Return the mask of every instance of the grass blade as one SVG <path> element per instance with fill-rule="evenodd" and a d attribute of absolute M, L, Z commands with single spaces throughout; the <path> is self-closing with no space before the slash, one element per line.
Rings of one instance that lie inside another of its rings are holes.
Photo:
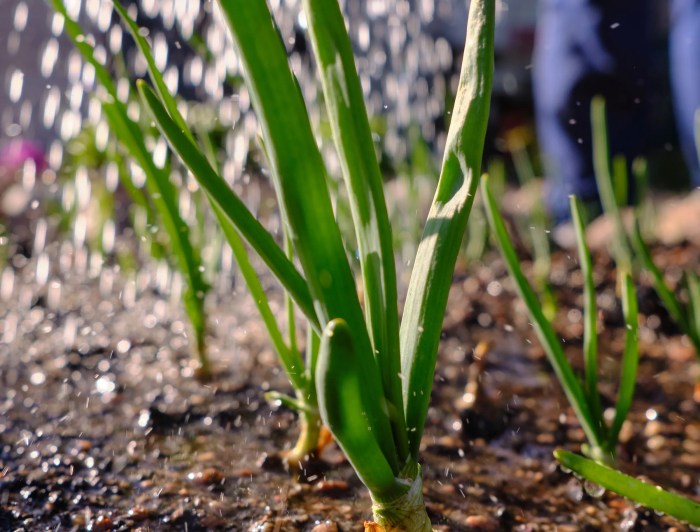
<path fill-rule="evenodd" d="M 629 411 L 634 395 L 639 357 L 638 340 L 638 307 L 636 291 L 631 276 L 626 274 L 624 280 L 622 295 L 623 312 L 626 326 L 625 345 L 620 370 L 620 381 L 614 419 L 608 434 L 608 451 L 615 456 L 615 449 L 620 431 Z"/>
<path fill-rule="evenodd" d="M 668 515 L 694 526 L 700 526 L 700 504 L 691 500 L 636 479 L 573 453 L 559 449 L 554 452 L 555 458 L 566 468 L 603 487 L 652 509 Z"/>
<path fill-rule="evenodd" d="M 493 72 L 493 39 L 495 20 L 495 0 L 473 0 L 470 5 L 466 44 L 456 101 L 449 130 L 439 183 L 417 253 L 409 285 L 400 332 L 401 366 L 403 381 L 403 398 L 409 437 L 409 447 L 412 457 L 417 456 L 430 398 L 437 351 L 448 293 L 457 256 L 479 181 L 485 133 L 488 120 Z"/>
<path fill-rule="evenodd" d="M 396 413 L 392 418 L 394 439 L 402 462 L 407 456 L 407 445 L 403 412 L 401 381 L 397 376 L 400 372 L 396 273 L 391 230 L 384 196 L 381 172 L 376 157 L 372 136 L 351 46 L 344 19 L 336 0 L 304 0 L 304 6 L 312 42 L 321 77 L 325 102 L 349 197 L 359 251 L 364 290 L 367 327 L 380 368 L 386 397 Z"/>
<path fill-rule="evenodd" d="M 503 220 L 498 209 L 498 205 L 490 187 L 488 176 L 483 179 L 483 187 L 484 203 L 492 230 L 500 248 L 510 274 L 514 280 L 518 291 L 526 306 L 533 321 L 533 326 L 564 391 L 582 426 L 587 438 L 593 447 L 603 448 L 604 440 L 599 425 L 593 417 L 588 404 L 586 395 L 569 362 L 566 357 L 552 325 L 544 316 L 538 297 L 530 285 L 522 271 L 519 261 Z"/>
<path fill-rule="evenodd" d="M 586 242 L 586 231 L 581 211 L 582 209 L 579 201 L 573 194 L 570 198 L 570 207 L 577 240 L 579 260 L 584 282 L 584 332 L 583 347 L 584 369 L 584 389 L 593 419 L 602 420 L 602 409 L 598 384 L 597 311 L 593 270 L 590 250 Z M 600 426 L 599 430 L 605 433 L 605 426 Z"/>

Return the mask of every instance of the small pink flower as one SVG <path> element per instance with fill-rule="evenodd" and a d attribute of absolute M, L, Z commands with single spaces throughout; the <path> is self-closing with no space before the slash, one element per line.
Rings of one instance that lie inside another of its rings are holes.
<path fill-rule="evenodd" d="M 36 165 L 37 171 L 42 171 L 46 168 L 47 164 L 44 152 L 38 144 L 32 141 L 24 139 L 14 139 L 0 148 L 0 168 L 11 173 L 20 170 L 27 160 L 33 160 Z"/>

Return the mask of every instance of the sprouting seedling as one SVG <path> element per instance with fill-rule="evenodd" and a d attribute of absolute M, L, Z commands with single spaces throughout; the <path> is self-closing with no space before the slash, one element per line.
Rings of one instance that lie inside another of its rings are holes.
<path fill-rule="evenodd" d="M 524 222 L 527 228 L 525 241 L 530 242 L 533 259 L 533 270 L 535 285 L 542 298 L 544 315 L 550 320 L 554 319 L 557 309 L 557 302 L 550 282 L 551 262 L 550 231 L 551 221 L 548 214 L 541 194 L 537 194 L 537 198 Z M 508 145 L 512 156 L 517 177 L 521 187 L 533 187 L 537 180 L 533 164 L 525 143 L 523 131 L 516 131 L 511 134 Z"/>
<path fill-rule="evenodd" d="M 173 261 L 184 276 L 187 288 L 183 296 L 183 303 L 194 333 L 194 348 L 200 364 L 201 375 L 206 378 L 210 372 L 208 357 L 206 351 L 206 317 L 204 307 L 204 298 L 209 288 L 202 275 L 200 254 L 190 241 L 189 228 L 179 213 L 176 191 L 166 172 L 155 164 L 139 125 L 129 117 L 126 106 L 118 97 L 116 86 L 107 70 L 96 58 L 94 48 L 90 45 L 78 24 L 68 16 L 63 0 L 51 0 L 52 7 L 64 17 L 65 31 L 83 57 L 95 70 L 96 79 L 108 94 L 101 103 L 105 119 L 127 152 L 142 169 L 146 177 L 145 184 L 149 198 L 158 213 L 162 225 L 169 237 Z"/>
<path fill-rule="evenodd" d="M 563 467 L 604 488 L 610 490 L 635 502 L 652 509 L 680 520 L 695 527 L 700 526 L 700 504 L 694 501 L 632 477 L 573 453 L 559 449 L 554 452 L 555 457 Z"/>
<path fill-rule="evenodd" d="M 700 279 L 695 272 L 688 270 L 684 272 L 687 297 L 687 303 L 683 302 L 665 280 L 663 273 L 655 263 L 650 251 L 643 238 L 638 220 L 635 220 L 632 237 L 632 241 L 638 256 L 645 269 L 650 273 L 654 287 L 665 308 L 682 333 L 688 337 L 693 345 L 697 356 L 700 357 Z"/>
<path fill-rule="evenodd" d="M 636 292 L 630 275 L 625 275 L 622 287 L 622 301 L 624 318 L 626 326 L 624 351 L 622 355 L 618 396 L 613 421 L 609 426 L 603 415 L 598 387 L 598 358 L 595 293 L 590 252 L 585 241 L 585 229 L 578 200 L 572 196 L 570 201 L 573 220 L 578 242 L 579 255 L 584 281 L 584 336 L 583 345 L 584 373 L 582 382 L 577 376 L 566 356 L 552 324 L 544 315 L 538 297 L 524 275 L 487 177 L 482 184 L 487 214 L 508 269 L 526 306 L 536 332 L 570 403 L 584 431 L 588 442 L 582 450 L 594 460 L 605 463 L 614 463 L 619 434 L 632 402 L 638 365 L 637 308 Z"/>
<path fill-rule="evenodd" d="M 464 62 L 438 188 L 416 258 L 403 318 L 399 328 L 396 277 L 390 229 L 379 170 L 350 43 L 339 3 L 326 0 L 304 0 L 304 8 L 323 87 L 324 96 L 352 212 L 365 297 L 363 310 L 333 210 L 323 160 L 315 141 L 306 109 L 266 0 L 220 0 L 219 5 L 230 28 L 257 116 L 283 221 L 301 268 L 300 272 L 201 153 L 189 135 L 184 134 L 158 95 L 144 83 L 139 83 L 139 92 L 157 125 L 216 207 L 272 270 L 316 332 L 322 333 L 315 374 L 320 414 L 372 496 L 375 520 L 381 525 L 396 530 L 431 530 L 422 497 L 422 477 L 418 460 L 419 445 L 428 408 L 442 321 L 455 262 L 478 184 L 491 89 L 495 8 L 493 0 L 476 0 L 471 3 Z"/>
<path fill-rule="evenodd" d="M 593 153 L 594 171 L 599 195 L 603 209 L 613 224 L 612 251 L 618 271 L 618 286 L 622 286 L 624 275 L 632 273 L 633 263 L 633 256 L 630 244 L 627 237 L 619 205 L 627 202 L 627 194 L 628 184 L 626 163 L 624 157 L 616 157 L 612 165 L 610 160 L 605 101 L 603 97 L 597 95 L 591 102 L 591 118 L 593 142 Z"/>

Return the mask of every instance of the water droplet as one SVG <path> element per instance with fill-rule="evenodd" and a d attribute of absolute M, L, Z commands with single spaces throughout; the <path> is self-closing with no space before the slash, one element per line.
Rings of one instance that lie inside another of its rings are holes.
<path fill-rule="evenodd" d="M 589 480 L 584 480 L 584 489 L 588 495 L 594 498 L 598 498 L 602 497 L 605 492 L 605 488 Z"/>

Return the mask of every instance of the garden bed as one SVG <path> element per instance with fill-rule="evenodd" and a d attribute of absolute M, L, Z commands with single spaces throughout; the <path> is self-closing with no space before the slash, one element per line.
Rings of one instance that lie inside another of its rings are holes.
<path fill-rule="evenodd" d="M 296 414 L 267 404 L 264 391 L 289 389 L 247 295 L 212 296 L 210 348 L 216 374 L 210 383 L 197 381 L 186 337 L 187 325 L 181 310 L 158 291 L 157 270 L 143 270 L 134 281 L 109 266 L 81 275 L 82 251 L 61 257 L 56 244 L 46 248 L 52 273 L 45 284 L 35 282 L 36 260 L 15 256 L 1 282 L 0 351 L 0 530 L 359 530 L 370 515 L 368 494 L 334 444 L 327 448 L 321 461 L 304 465 L 302 470 L 285 471 L 275 453 L 296 441 Z M 493 253 L 484 264 L 457 268 L 448 307 L 421 458 L 428 514 L 440 530 L 687 530 L 682 524 L 582 483 L 556 466 L 551 453 L 557 446 L 577 450 L 585 438 L 542 352 L 498 256 Z M 641 356 L 637 391 L 628 423 L 623 430 L 619 465 L 628 473 L 695 497 L 700 485 L 700 418 L 693 394 L 699 368 L 692 350 L 669 322 L 651 289 L 640 288 Z M 597 254 L 598 299 L 605 328 L 600 332 L 602 385 L 607 399 L 612 399 L 624 332 L 608 257 Z M 552 280 L 560 303 L 558 329 L 573 360 L 579 360 L 581 338 L 581 280 L 577 263 L 564 251 L 554 254 Z M 656 257 L 669 268 L 698 263 L 691 247 L 656 248 Z M 476 400 L 465 394 L 465 386 L 476 378 L 479 384 Z M 482 361 L 474 365 L 474 350 Z"/>

